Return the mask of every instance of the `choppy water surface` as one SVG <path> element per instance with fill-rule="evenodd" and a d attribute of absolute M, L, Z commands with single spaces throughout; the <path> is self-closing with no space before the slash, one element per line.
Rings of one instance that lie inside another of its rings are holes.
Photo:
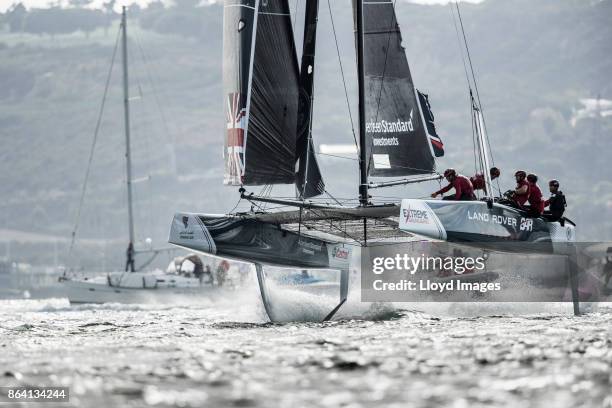
<path fill-rule="evenodd" d="M 326 323 L 266 324 L 259 304 L 251 299 L 236 298 L 226 304 L 203 304 L 187 306 L 129 305 L 69 306 L 66 300 L 28 300 L 0 301 L 0 385 L 21 384 L 69 386 L 71 390 L 71 405 L 86 407 L 117 406 L 150 406 L 369 407 L 495 406 L 516 407 L 611 407 L 612 310 L 601 306 L 598 311 L 577 319 L 569 314 L 569 307 L 547 308 L 532 306 L 517 313 L 508 305 L 484 309 L 485 317 L 470 317 L 476 311 L 483 313 L 482 305 L 439 306 L 439 310 L 365 310 L 365 306 L 347 305 L 345 317 L 358 310 L 361 315 L 379 319 L 338 321 Z"/>

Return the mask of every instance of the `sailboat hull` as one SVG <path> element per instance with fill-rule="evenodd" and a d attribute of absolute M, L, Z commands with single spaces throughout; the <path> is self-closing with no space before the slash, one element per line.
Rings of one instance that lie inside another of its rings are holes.
<path fill-rule="evenodd" d="M 551 222 L 541 218 L 528 217 L 525 213 L 517 209 L 498 203 L 490 205 L 483 201 L 452 201 L 404 199 L 401 205 L 399 226 L 401 230 L 430 238 L 460 243 L 477 244 L 484 247 L 489 246 L 496 249 L 523 252 L 555 252 L 566 244 L 575 241 L 575 227 L 568 222 L 563 225 L 558 222 Z"/>
<path fill-rule="evenodd" d="M 201 252 L 243 261 L 299 268 L 323 268 L 348 269 L 350 259 L 351 247 L 342 243 L 328 241 L 312 237 L 299 232 L 288 230 L 279 225 L 238 216 L 226 216 L 199 214 L 179 213 L 174 216 L 169 236 L 169 243 Z"/>
<path fill-rule="evenodd" d="M 272 287 L 290 291 L 302 306 L 307 302 L 314 302 L 311 307 L 323 301 L 321 312 L 310 317 L 315 320 L 330 320 L 346 300 L 348 295 L 348 272 L 351 255 L 351 247 L 342 243 L 324 240 L 284 228 L 281 224 L 277 224 L 239 215 L 229 216 L 179 213 L 174 216 L 168 242 L 188 249 L 254 264 L 257 272 L 257 279 L 263 304 L 270 320 L 276 322 L 293 319 L 278 311 L 285 309 L 283 299 L 272 295 L 270 289 Z M 295 269 L 302 269 L 308 277 L 307 269 L 338 269 L 340 273 L 330 280 L 295 282 L 289 285 L 285 282 L 295 274 Z M 264 269 L 264 265 L 274 265 L 288 268 L 275 279 L 271 278 Z M 329 304 L 323 300 L 330 300 Z"/>
<path fill-rule="evenodd" d="M 62 294 L 68 298 L 71 304 L 90 303 L 114 303 L 131 304 L 154 303 L 172 303 L 210 297 L 222 289 L 208 284 L 203 284 L 196 278 L 189 278 L 181 276 L 148 272 L 135 272 L 131 273 L 117 272 L 112 272 L 106 275 L 101 275 L 86 279 L 82 278 L 65 278 L 61 280 Z"/>

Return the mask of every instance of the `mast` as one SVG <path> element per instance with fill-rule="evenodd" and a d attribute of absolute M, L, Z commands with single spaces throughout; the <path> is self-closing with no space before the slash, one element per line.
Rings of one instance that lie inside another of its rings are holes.
<path fill-rule="evenodd" d="M 485 197 L 489 199 L 493 199 L 493 188 L 490 173 L 490 167 L 491 169 L 489 153 L 487 146 L 484 122 L 482 112 L 471 94 L 475 128 L 478 141 L 478 149 L 480 153 L 480 158 L 486 189 Z"/>
<path fill-rule="evenodd" d="M 122 54 L 123 76 L 124 120 L 126 159 L 126 178 L 127 188 L 128 210 L 129 245 L 127 255 L 128 266 L 134 271 L 133 257 L 134 229 L 132 194 L 132 173 L 131 162 L 130 139 L 129 95 L 128 68 L 127 32 L 126 6 L 123 6 L 121 23 L 122 33 Z"/>
<path fill-rule="evenodd" d="M 356 0 L 356 4 L 357 48 L 357 66 L 359 109 L 359 165 L 360 169 L 359 188 L 359 197 L 361 206 L 366 206 L 368 203 L 368 166 L 366 142 L 366 128 L 365 105 L 365 81 L 364 58 L 364 36 L 363 13 L 363 0 Z"/>

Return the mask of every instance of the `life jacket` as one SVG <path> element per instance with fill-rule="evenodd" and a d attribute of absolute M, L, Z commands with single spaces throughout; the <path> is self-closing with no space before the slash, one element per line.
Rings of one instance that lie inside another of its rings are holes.
<path fill-rule="evenodd" d="M 564 195 L 561 191 L 557 191 L 557 193 L 551 195 L 549 199 L 545 201 L 545 206 L 549 206 L 550 213 L 554 216 L 561 217 L 563 214 L 567 205 L 566 200 Z"/>
<path fill-rule="evenodd" d="M 475 198 L 474 194 L 474 190 L 470 179 L 463 175 L 457 174 L 454 180 L 449 184 L 440 190 L 435 193 L 438 194 L 443 194 L 449 191 L 453 188 L 455 189 L 455 200 L 470 200 Z"/>
<path fill-rule="evenodd" d="M 453 186 L 456 192 L 455 197 L 456 200 L 464 199 L 468 198 L 470 199 L 474 198 L 474 189 L 470 180 L 465 176 L 458 174 L 453 181 Z"/>
<path fill-rule="evenodd" d="M 544 210 L 544 202 L 542 199 L 542 193 L 539 187 L 534 183 L 529 183 L 529 192 L 528 201 L 532 210 L 536 211 L 540 214 L 542 214 Z"/>
<path fill-rule="evenodd" d="M 515 202 L 520 206 L 522 206 L 528 201 L 530 194 L 530 185 L 527 180 L 523 180 L 519 182 L 518 181 L 517 188 L 518 189 L 524 186 L 527 186 L 527 190 L 526 193 L 522 194 L 515 194 L 514 197 Z"/>
<path fill-rule="evenodd" d="M 473 188 L 473 190 L 482 190 L 486 191 L 485 180 L 484 175 L 479 173 L 478 173 L 471 177 L 470 176 L 470 180 L 472 184 Z"/>

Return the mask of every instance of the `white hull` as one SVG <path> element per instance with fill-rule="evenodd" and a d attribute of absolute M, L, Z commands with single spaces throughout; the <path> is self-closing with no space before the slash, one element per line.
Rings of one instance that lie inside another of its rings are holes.
<path fill-rule="evenodd" d="M 71 303 L 170 303 L 179 302 L 187 298 L 191 299 L 204 298 L 220 291 L 219 287 L 204 283 L 200 283 L 199 279 L 166 274 L 140 273 L 139 272 L 126 274 L 117 272 L 88 279 L 65 279 L 61 281 L 64 294 Z M 121 279 L 126 277 L 130 279 Z"/>

